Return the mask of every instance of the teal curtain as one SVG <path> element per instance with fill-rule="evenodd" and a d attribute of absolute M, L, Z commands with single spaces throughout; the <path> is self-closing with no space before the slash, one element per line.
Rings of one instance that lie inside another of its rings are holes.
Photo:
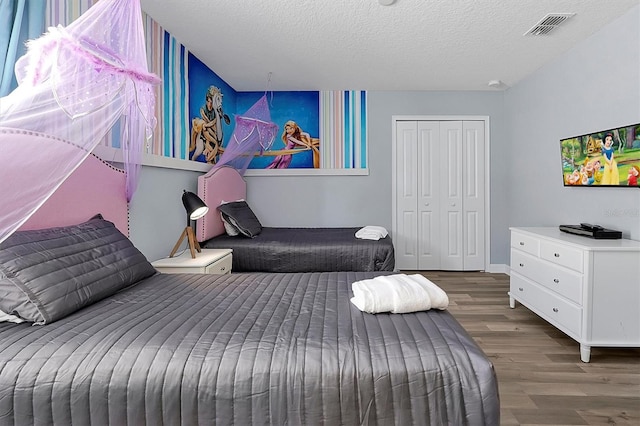
<path fill-rule="evenodd" d="M 46 0 L 0 0 L 0 97 L 8 95 L 17 85 L 14 70 L 16 61 L 25 53 L 25 41 L 41 36 L 44 32 L 46 7 Z"/>

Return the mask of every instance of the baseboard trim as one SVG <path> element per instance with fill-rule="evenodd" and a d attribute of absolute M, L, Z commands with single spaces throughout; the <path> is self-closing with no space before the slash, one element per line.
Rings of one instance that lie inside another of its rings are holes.
<path fill-rule="evenodd" d="M 503 264 L 490 264 L 488 268 L 486 268 L 485 272 L 492 273 L 503 273 L 509 275 L 510 270 L 509 265 Z"/>

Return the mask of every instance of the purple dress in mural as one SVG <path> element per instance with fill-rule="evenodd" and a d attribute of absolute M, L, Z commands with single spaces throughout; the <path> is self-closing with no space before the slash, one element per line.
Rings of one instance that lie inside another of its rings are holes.
<path fill-rule="evenodd" d="M 285 125 L 283 134 L 282 135 L 282 139 L 285 145 L 284 150 L 291 150 L 298 146 L 307 148 L 311 146 L 311 138 L 309 134 L 305 132 L 293 121 L 288 121 Z M 283 169 L 288 168 L 292 160 L 292 154 L 282 154 L 275 157 L 273 161 L 265 169 Z"/>

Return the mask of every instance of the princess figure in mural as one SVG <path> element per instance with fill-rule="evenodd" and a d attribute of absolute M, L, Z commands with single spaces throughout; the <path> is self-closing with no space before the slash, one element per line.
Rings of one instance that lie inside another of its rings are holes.
<path fill-rule="evenodd" d="M 616 161 L 614 157 L 613 140 L 613 135 L 610 133 L 606 133 L 604 140 L 602 150 L 604 162 L 604 170 L 601 183 L 603 185 L 619 185 L 619 173 Z"/>
<path fill-rule="evenodd" d="M 284 151 L 289 151 L 298 148 L 312 148 L 312 139 L 309 133 L 303 131 L 295 122 L 290 120 L 285 123 L 282 139 L 285 145 Z M 265 169 L 281 169 L 288 168 L 291 162 L 293 153 L 286 153 L 276 156 L 274 159 Z"/>
<path fill-rule="evenodd" d="M 192 160 L 197 161 L 200 154 L 204 154 L 205 158 L 208 163 L 215 163 L 223 143 L 223 120 L 227 125 L 231 123 L 228 115 L 223 112 L 222 103 L 222 99 L 223 95 L 218 87 L 210 86 L 205 95 L 205 103 L 200 109 L 200 118 L 194 118 L 192 121 L 192 132 L 191 145 L 189 150 L 193 151 Z"/>

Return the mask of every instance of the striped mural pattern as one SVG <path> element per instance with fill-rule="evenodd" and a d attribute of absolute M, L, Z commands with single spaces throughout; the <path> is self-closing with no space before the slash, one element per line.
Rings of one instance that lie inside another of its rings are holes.
<path fill-rule="evenodd" d="M 163 40 L 164 31 L 161 26 L 147 15 L 145 13 L 143 23 L 144 23 L 146 38 L 146 48 L 149 71 L 160 77 L 164 83 L 163 75 L 164 51 L 163 44 L 155 42 L 158 40 Z M 164 133 L 164 128 L 162 118 L 164 94 L 163 83 L 154 88 L 156 98 L 155 109 L 155 116 L 158 122 L 154 129 L 152 138 L 145 147 L 145 152 L 149 154 L 164 155 L 163 147 Z"/>
<path fill-rule="evenodd" d="M 45 18 L 45 32 L 51 27 L 56 27 L 59 25 L 66 26 L 72 22 L 89 9 L 97 0 L 78 0 L 72 1 L 56 0 L 46 1 Z M 111 146 L 110 134 L 107 134 L 100 143 L 104 145 Z M 86 122 L 82 127 L 87 126 Z M 67 135 L 66 138 L 71 137 Z"/>
<path fill-rule="evenodd" d="M 48 28 L 52 26 L 54 27 L 58 25 L 66 26 L 67 25 L 76 19 L 99 0 L 76 0 L 72 1 L 66 0 L 48 0 L 46 3 L 46 8 L 45 27 Z"/>
<path fill-rule="evenodd" d="M 366 91 L 321 91 L 320 96 L 320 130 L 321 168 L 328 169 L 350 169 L 367 168 L 366 113 Z"/>
<path fill-rule="evenodd" d="M 162 83 L 155 88 L 156 98 L 156 116 L 158 120 L 158 124 L 154 130 L 153 136 L 147 147 L 147 153 L 181 159 L 187 159 L 187 153 L 190 126 L 187 114 L 189 102 L 188 83 L 188 50 L 151 18 L 143 12 L 146 36 L 146 47 L 149 71 L 160 77 Z"/>
<path fill-rule="evenodd" d="M 156 115 L 158 123 L 154 130 L 152 138 L 145 147 L 146 153 L 179 159 L 187 160 L 190 137 L 188 65 L 189 51 L 155 21 L 143 12 L 143 24 L 145 29 L 148 64 L 149 71 L 159 76 L 163 82 L 156 88 Z M 321 158 L 320 169 L 352 169 L 367 168 L 367 128 L 366 91 L 321 91 L 320 96 L 319 118 L 320 122 L 320 142 Z M 67 26 L 99 0 L 47 0 L 46 27 L 60 25 Z M 119 149 L 119 128 L 117 124 L 105 137 L 102 144 Z"/>

